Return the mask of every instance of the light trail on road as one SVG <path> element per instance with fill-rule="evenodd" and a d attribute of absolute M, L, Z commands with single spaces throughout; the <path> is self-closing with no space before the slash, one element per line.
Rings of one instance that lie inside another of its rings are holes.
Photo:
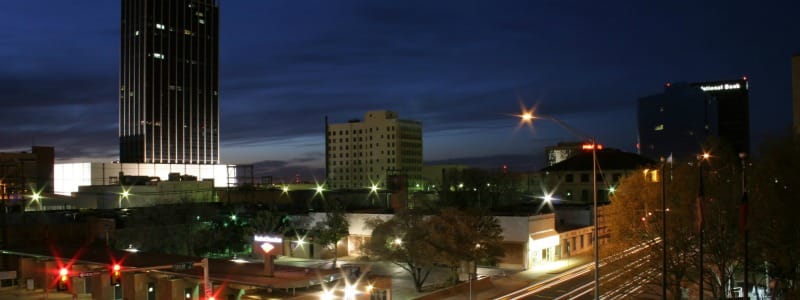
<path fill-rule="evenodd" d="M 579 277 L 584 276 L 593 271 L 594 263 L 588 263 L 571 269 L 559 276 L 547 279 L 494 299 L 501 300 L 516 300 L 534 296 L 538 293 Z M 661 241 L 657 238 L 646 243 L 626 249 L 617 254 L 602 259 L 600 263 L 601 268 L 609 264 L 638 253 Z M 626 273 L 646 265 L 650 259 L 650 255 L 648 255 L 627 264 L 625 268 L 621 268 L 602 275 L 602 279 L 613 279 L 618 278 Z M 589 282 L 581 285 L 554 299 L 577 299 L 586 295 L 594 290 L 594 281 Z M 609 295 L 616 294 L 620 287 L 608 292 Z"/>

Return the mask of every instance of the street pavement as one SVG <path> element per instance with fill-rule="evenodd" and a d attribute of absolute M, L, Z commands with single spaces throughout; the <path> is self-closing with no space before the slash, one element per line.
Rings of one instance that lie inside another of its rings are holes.
<path fill-rule="evenodd" d="M 540 281 L 557 276 L 572 267 L 583 265 L 591 261 L 591 256 L 572 257 L 569 263 L 557 262 L 547 266 L 536 267 L 526 270 L 522 270 L 510 268 L 490 268 L 478 267 L 479 276 L 486 276 L 491 278 L 491 285 L 487 288 L 472 291 L 472 299 L 480 300 L 487 299 L 493 299 Z M 390 277 L 392 278 L 392 299 L 413 299 L 422 297 L 435 291 L 432 287 L 437 286 L 447 287 L 450 274 L 444 269 L 434 271 L 426 282 L 426 292 L 420 293 L 416 292 L 409 273 L 395 264 L 384 262 L 368 262 L 349 257 L 344 257 L 337 260 L 337 267 L 346 264 L 357 264 L 368 265 L 372 274 Z M 89 299 L 88 295 L 74 295 L 67 293 L 51 291 L 47 293 L 40 289 L 34 290 L 28 290 L 18 287 L 0 288 L 0 300 L 23 299 L 23 300 L 46 299 L 50 300 Z M 276 259 L 276 264 L 314 269 L 329 269 L 333 266 L 331 260 L 302 259 L 282 256 Z M 449 293 L 448 297 L 439 299 L 453 300 L 469 298 L 469 290 L 463 287 L 460 292 Z M 469 283 L 462 283 L 465 287 Z"/>
<path fill-rule="evenodd" d="M 472 291 L 472 299 L 480 300 L 485 299 L 493 299 L 535 283 L 554 277 L 573 267 L 584 265 L 592 261 L 592 255 L 575 256 L 569 260 L 563 260 L 525 270 L 510 268 L 490 268 L 478 267 L 478 275 L 490 277 L 492 282 L 489 288 Z M 433 290 L 420 293 L 416 292 L 411 278 L 408 272 L 392 263 L 363 261 L 350 257 L 345 257 L 337 259 L 337 267 L 346 264 L 360 264 L 369 265 L 371 274 L 392 277 L 392 299 L 414 299 L 430 294 Z M 280 257 L 276 260 L 276 264 L 313 268 L 329 268 L 333 266 L 331 260 L 323 260 L 303 259 L 288 257 Z M 450 275 L 445 269 L 434 271 L 426 282 L 426 286 L 448 286 L 447 281 Z M 469 289 L 462 289 L 462 293 L 451 293 L 443 300 L 469 299 Z"/>
<path fill-rule="evenodd" d="M 6 287 L 0 288 L 0 300 L 10 300 L 14 299 L 27 300 L 37 300 L 41 299 L 54 300 L 67 300 L 76 299 L 83 300 L 92 298 L 88 295 L 73 295 L 68 293 L 51 291 L 46 294 L 42 289 L 28 290 L 15 286 L 13 287 Z"/>

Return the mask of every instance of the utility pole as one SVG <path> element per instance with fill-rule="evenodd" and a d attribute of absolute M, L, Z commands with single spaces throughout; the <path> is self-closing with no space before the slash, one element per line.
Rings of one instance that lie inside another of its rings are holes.
<path fill-rule="evenodd" d="M 662 257 L 663 255 L 662 264 L 662 299 L 667 300 L 667 241 L 666 237 L 667 233 L 666 220 L 667 216 L 666 197 L 666 172 L 665 174 L 666 159 L 663 157 L 661 157 L 661 174 L 660 178 L 661 182 L 662 220 L 662 251 L 663 249 Z"/>

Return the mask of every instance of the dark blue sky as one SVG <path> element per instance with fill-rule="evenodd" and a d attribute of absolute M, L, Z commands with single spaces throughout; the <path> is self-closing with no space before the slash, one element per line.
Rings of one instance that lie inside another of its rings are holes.
<path fill-rule="evenodd" d="M 323 168 L 323 121 L 326 114 L 333 123 L 361 117 L 366 110 L 390 109 L 407 118 L 424 122 L 424 159 L 429 162 L 470 157 L 484 165 L 506 163 L 519 170 L 544 166 L 539 156 L 531 156 L 556 141 L 573 139 L 569 132 L 544 121 L 536 124 L 536 130 L 518 129 L 512 114 L 519 112 L 520 101 L 592 135 L 607 146 L 633 151 L 636 143 L 636 98 L 662 91 L 665 82 L 731 79 L 747 75 L 751 82 L 751 130 L 756 144 L 767 135 L 788 128 L 791 119 L 790 56 L 800 51 L 800 22 L 796 22 L 799 1 L 670 1 L 657 3 L 650 1 L 601 2 L 593 1 L 300 1 L 225 0 L 221 5 L 221 120 L 222 160 L 227 163 L 260 163 L 260 171 L 281 175 L 295 173 L 308 177 Z M 0 151 L 25 150 L 32 144 L 55 146 L 58 161 L 114 160 L 117 155 L 117 90 L 119 46 L 119 0 L 54 1 L 56 0 L 0 1 L 0 100 Z"/>

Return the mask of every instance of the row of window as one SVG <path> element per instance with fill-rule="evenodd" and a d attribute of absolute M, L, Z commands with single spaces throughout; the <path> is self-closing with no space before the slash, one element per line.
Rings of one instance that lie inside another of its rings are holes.
<path fill-rule="evenodd" d="M 381 160 L 377 159 L 373 160 L 371 159 L 367 161 L 357 160 L 353 160 L 352 163 L 353 165 L 372 164 L 376 164 L 381 163 Z M 350 165 L 351 160 L 345 160 L 342 162 L 338 162 L 338 165 Z M 396 162 L 396 158 L 387 158 L 385 163 L 394 163 Z M 332 166 L 336 166 L 337 164 L 337 160 L 331 160 L 331 164 Z"/>
<path fill-rule="evenodd" d="M 329 146 L 327 147 L 328 151 L 345 150 L 350 150 L 349 144 L 344 146 L 339 146 L 338 149 L 334 146 Z M 363 145 L 353 145 L 353 146 L 352 150 L 363 149 Z M 387 142 L 386 147 L 390 147 L 390 148 L 395 146 L 395 143 L 388 143 Z M 373 144 L 369 144 L 368 143 L 368 148 L 371 149 L 373 148 Z M 381 146 L 377 143 L 374 144 L 376 148 Z"/>
<path fill-rule="evenodd" d="M 586 173 L 582 173 L 584 174 L 580 174 L 580 182 L 585 183 L 591 182 L 590 181 L 590 174 Z M 566 174 L 564 177 L 564 181 L 567 183 L 571 183 L 575 182 L 574 174 Z M 612 182 L 618 182 L 622 175 L 621 173 L 613 173 L 612 176 Z M 598 173 L 596 179 L 598 182 L 602 182 L 604 177 L 602 173 Z"/>
<path fill-rule="evenodd" d="M 350 142 L 349 138 L 339 138 L 338 141 L 339 143 L 348 143 Z M 363 137 L 353 137 L 352 143 L 353 142 L 361 142 L 363 141 Z M 386 135 L 386 138 L 391 140 L 395 139 L 396 136 L 393 134 L 389 134 L 391 135 Z M 337 141 L 335 138 L 329 138 L 328 141 L 330 143 L 336 143 Z M 372 141 L 373 140 L 373 136 L 369 136 L 367 140 Z M 385 135 L 381 135 L 380 138 L 383 139 Z"/>
<path fill-rule="evenodd" d="M 363 129 L 353 129 L 352 132 L 353 135 L 357 134 L 361 134 L 364 133 Z M 338 134 L 341 135 L 348 135 L 350 134 L 349 130 L 338 130 Z M 328 136 L 333 136 L 337 135 L 337 130 L 333 130 L 328 132 Z M 387 126 L 385 131 L 393 131 L 395 130 L 395 126 Z M 373 128 L 371 127 L 367 129 L 369 133 L 373 133 Z M 380 131 L 380 127 L 375 127 L 375 132 Z"/>

